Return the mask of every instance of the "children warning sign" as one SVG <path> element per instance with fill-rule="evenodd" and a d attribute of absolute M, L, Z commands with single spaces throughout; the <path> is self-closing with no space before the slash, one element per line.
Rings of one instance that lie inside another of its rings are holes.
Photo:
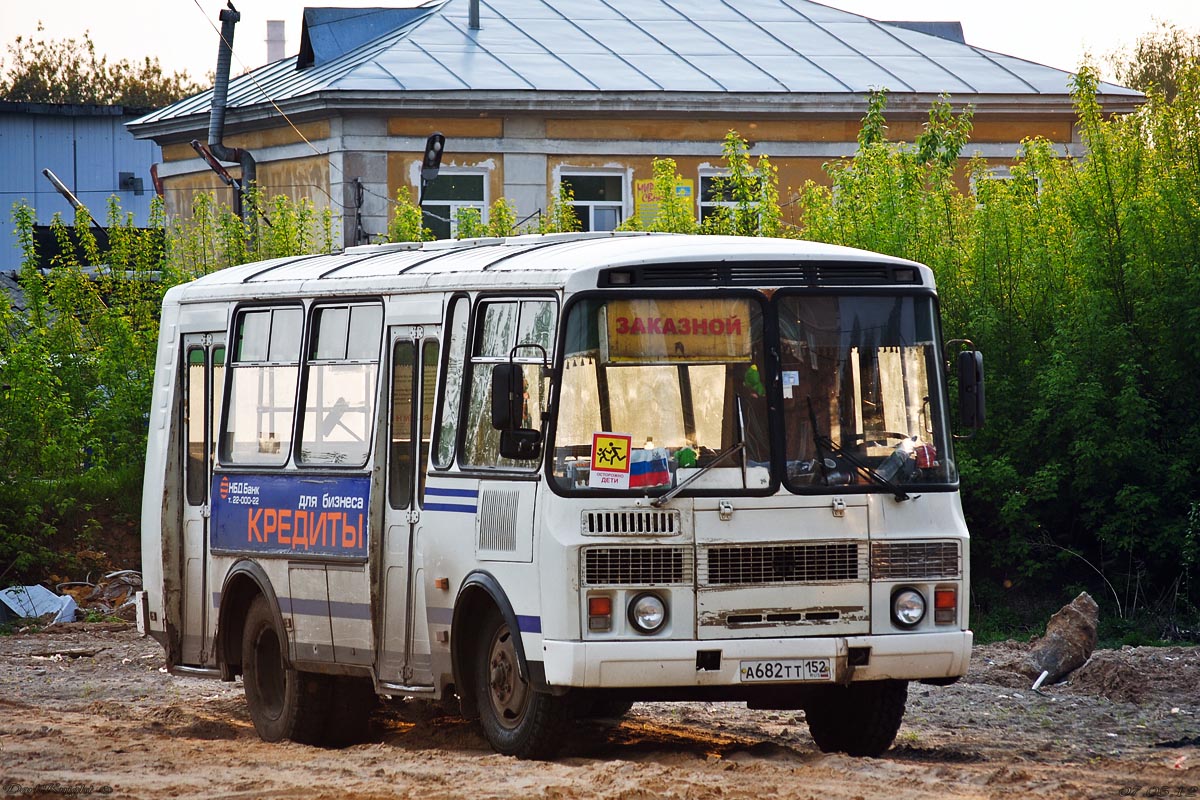
<path fill-rule="evenodd" d="M 625 490 L 630 488 L 631 435 L 605 432 L 593 433 L 591 466 L 589 476 L 589 487 Z"/>

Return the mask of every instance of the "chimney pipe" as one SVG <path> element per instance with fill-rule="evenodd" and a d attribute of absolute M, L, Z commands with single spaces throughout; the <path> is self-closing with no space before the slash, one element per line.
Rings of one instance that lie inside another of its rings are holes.
<path fill-rule="evenodd" d="M 253 217 L 253 213 L 242 200 L 256 180 L 256 163 L 252 155 L 244 149 L 227 147 L 222 143 L 226 111 L 230 68 L 235 25 L 240 19 L 240 14 L 229 1 L 228 8 L 220 12 L 221 30 L 208 136 L 209 151 L 220 161 L 240 163 L 243 172 L 234 193 L 236 209 L 245 223 L 249 223 Z"/>
<path fill-rule="evenodd" d="M 273 63 L 285 57 L 286 41 L 285 20 L 267 20 L 267 63 Z"/>
<path fill-rule="evenodd" d="M 480 21 L 480 0 L 470 0 L 469 5 L 469 28 L 472 30 L 478 30 L 481 28 Z"/>

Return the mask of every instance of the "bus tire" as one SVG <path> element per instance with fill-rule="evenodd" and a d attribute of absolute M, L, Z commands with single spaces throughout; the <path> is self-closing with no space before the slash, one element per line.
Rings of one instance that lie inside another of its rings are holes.
<path fill-rule="evenodd" d="M 586 719 L 622 719 L 631 709 L 635 701 L 601 695 L 584 696 L 577 713 L 578 717 Z"/>
<path fill-rule="evenodd" d="M 328 677 L 331 684 L 329 712 L 325 722 L 323 744 L 330 747 L 340 748 L 363 741 L 367 736 L 370 726 L 369 719 L 378 704 L 378 698 L 371 680 L 367 678 L 344 676 Z"/>
<path fill-rule="evenodd" d="M 485 736 L 496 752 L 527 759 L 544 759 L 553 757 L 561 747 L 571 721 L 569 699 L 535 691 L 528 681 L 521 678 L 514 638 L 519 632 L 513 632 L 495 607 L 489 609 L 481 626 L 473 673 L 478 711 Z"/>
<path fill-rule="evenodd" d="M 278 629 L 266 598 L 260 595 L 253 600 L 247 613 L 243 634 L 242 657 L 244 688 L 251 717 L 259 737 L 268 742 L 278 742 L 286 739 L 305 744 L 318 744 L 324 735 L 323 727 L 330 697 L 330 683 L 324 676 L 301 672 L 286 664 L 284 658 L 285 638 Z"/>
<path fill-rule="evenodd" d="M 889 749 L 898 731 L 904 714 L 907 696 L 907 680 L 881 680 L 821 688 L 805 706 L 805 712 L 810 732 L 817 746 L 824 752 L 840 752 L 857 757 L 878 757 Z"/>

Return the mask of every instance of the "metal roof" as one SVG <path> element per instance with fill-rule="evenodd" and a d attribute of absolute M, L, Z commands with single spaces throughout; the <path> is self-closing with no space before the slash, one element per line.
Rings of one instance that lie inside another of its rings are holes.
<path fill-rule="evenodd" d="M 402 22 L 378 14 L 375 38 L 323 63 L 298 69 L 296 56 L 284 59 L 232 80 L 228 102 L 232 112 L 315 97 L 335 106 L 339 98 L 384 99 L 417 94 L 435 97 L 449 93 L 584 93 L 592 96 L 684 93 L 714 95 L 860 94 L 875 89 L 935 96 L 946 91 L 957 98 L 998 95 L 1066 97 L 1071 73 L 804 0 L 480 0 L 480 30 L 468 26 L 469 0 L 438 0 L 420 8 L 420 15 Z M 210 90 L 147 115 L 135 127 L 209 113 Z M 1142 97 L 1134 90 L 1104 82 L 1100 93 L 1129 100 Z M 363 36 L 363 19 L 352 16 L 342 21 Z M 337 38 L 337 23 L 329 16 L 322 37 Z"/>
<path fill-rule="evenodd" d="M 424 18 L 431 10 L 424 8 L 304 8 L 300 49 L 297 59 L 297 67 L 302 68 L 325 64 L 377 38 L 381 31 L 394 31 Z"/>
<path fill-rule="evenodd" d="M 928 268 L 902 259 L 851 248 L 799 240 L 629 232 L 600 232 L 576 234 L 527 235 L 505 238 L 361 246 L 338 254 L 280 258 L 223 269 L 171 290 L 176 301 L 184 302 L 293 295 L 300 292 L 315 295 L 465 289 L 487 287 L 595 287 L 595 270 L 608 267 L 760 261 L 775 264 L 808 262 L 915 266 L 928 284 L 932 278 Z"/>

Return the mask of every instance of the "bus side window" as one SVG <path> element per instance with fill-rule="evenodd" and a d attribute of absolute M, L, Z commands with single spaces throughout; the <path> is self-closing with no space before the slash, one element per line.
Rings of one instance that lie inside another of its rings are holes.
<path fill-rule="evenodd" d="M 357 467 L 365 465 L 371 449 L 383 314 L 377 303 L 345 306 L 324 306 L 314 310 L 309 355 L 306 362 L 305 399 L 298 463 L 305 465 L 331 465 Z"/>
<path fill-rule="evenodd" d="M 422 398 L 419 460 L 417 465 L 420 503 L 424 503 L 425 482 L 430 455 L 433 415 L 436 402 L 436 383 L 440 349 L 437 339 L 427 339 L 423 345 L 421 383 L 420 390 Z"/>
<path fill-rule="evenodd" d="M 460 411 L 463 374 L 466 347 L 469 300 L 465 297 L 456 297 L 451 301 L 445 335 L 448 339 L 446 371 L 443 381 L 442 403 L 434 441 L 434 466 L 443 470 L 453 464 Z"/>
<path fill-rule="evenodd" d="M 221 461 L 225 464 L 279 466 L 287 464 L 292 441 L 303 317 L 303 311 L 296 306 L 246 310 L 239 313 L 234 330 L 232 369 L 228 402 L 229 411 L 220 446 Z"/>
<path fill-rule="evenodd" d="M 392 399 L 389 459 L 389 503 L 392 509 L 407 509 L 411 501 L 413 458 L 412 438 L 413 434 L 412 414 L 415 380 L 414 359 L 414 345 L 412 341 L 396 341 L 393 347 L 392 360 Z"/>
<path fill-rule="evenodd" d="M 529 468 L 533 462 L 504 459 L 499 454 L 500 432 L 493 427 L 491 416 L 492 371 L 499 365 L 507 363 L 510 358 L 521 366 L 524 378 L 524 396 L 516 427 L 539 430 L 542 426 L 542 413 L 547 409 L 549 382 L 542 367 L 543 359 L 550 357 L 557 317 L 557 305 L 551 300 L 519 300 L 487 301 L 479 305 L 475 341 L 470 362 L 470 395 L 461 462 L 465 465 L 487 467 L 503 466 Z"/>
<path fill-rule="evenodd" d="M 186 493 L 188 505 L 203 505 L 207 499 L 207 455 L 205 451 L 205 427 L 207 360 L 206 351 L 201 347 L 188 348 L 185 395 L 186 425 Z"/>

